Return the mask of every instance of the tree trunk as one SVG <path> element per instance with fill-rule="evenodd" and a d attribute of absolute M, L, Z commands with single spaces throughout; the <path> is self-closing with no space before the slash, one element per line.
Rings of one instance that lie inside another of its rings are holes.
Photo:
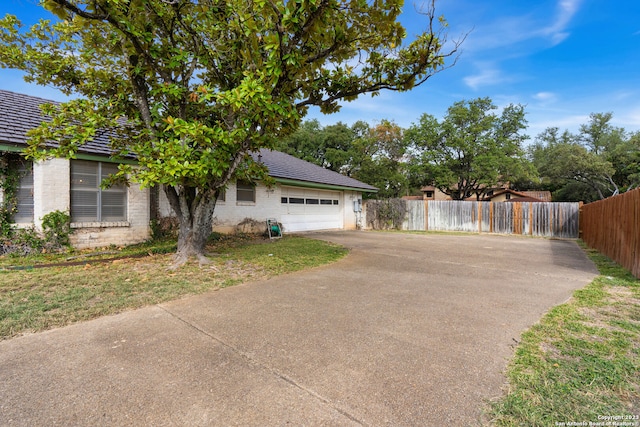
<path fill-rule="evenodd" d="M 205 251 L 206 242 L 212 231 L 212 220 L 217 198 L 215 190 L 206 190 L 198 193 L 194 188 L 177 188 L 165 185 L 165 193 L 179 221 L 179 230 L 176 255 L 174 264 L 171 268 L 176 268 L 185 263 L 191 258 L 197 259 L 201 265 L 210 262 L 206 256 Z"/>

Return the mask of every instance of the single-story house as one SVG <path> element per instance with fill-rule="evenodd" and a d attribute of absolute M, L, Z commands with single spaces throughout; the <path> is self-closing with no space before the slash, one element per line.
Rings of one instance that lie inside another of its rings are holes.
<path fill-rule="evenodd" d="M 25 147 L 27 139 L 26 132 L 43 121 L 39 106 L 44 103 L 56 103 L 46 99 L 0 90 L 0 161 L 13 162 L 22 172 L 17 195 L 17 212 L 12 219 L 18 227 L 34 226 L 40 230 L 42 216 L 56 210 L 69 212 L 72 220 L 72 244 L 80 248 L 127 244 L 143 241 L 150 237 L 150 221 L 152 216 L 169 217 L 172 213 L 163 191 L 141 189 L 137 184 L 114 186 L 104 190 L 100 188 L 101 180 L 117 170 L 117 164 L 111 159 L 107 136 L 99 135 L 92 142 L 81 147 L 75 159 L 54 158 L 38 162 L 25 161 L 19 154 Z M 250 222 L 261 224 L 271 217 L 282 223 L 285 232 L 357 228 L 360 223 L 362 192 L 377 192 L 375 187 L 277 151 L 263 150 L 254 154 L 254 159 L 265 164 L 277 184 L 269 189 L 262 184 L 253 185 L 232 181 L 218 202 L 214 214 L 214 230 L 233 231 L 240 224 Z M 4 198 L 0 188 L 0 201 Z"/>
<path fill-rule="evenodd" d="M 517 191 L 506 188 L 496 188 L 494 189 L 489 189 L 481 200 L 482 201 L 497 202 L 552 202 L 552 197 L 550 191 Z M 442 192 L 434 186 L 425 186 L 421 188 L 422 195 L 423 200 L 452 200 L 450 196 Z M 476 201 L 477 197 L 474 196 L 464 199 L 468 201 Z"/>

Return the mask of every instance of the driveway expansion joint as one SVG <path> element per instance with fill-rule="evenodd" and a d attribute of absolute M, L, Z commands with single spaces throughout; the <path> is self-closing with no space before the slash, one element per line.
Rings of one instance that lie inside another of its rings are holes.
<path fill-rule="evenodd" d="M 303 391 L 324 404 L 329 406 L 337 412 L 352 421 L 362 426 L 368 426 L 368 424 L 346 411 L 338 407 L 329 400 L 311 389 L 297 382 L 293 379 L 273 368 L 265 364 L 258 361 L 242 351 L 238 348 L 226 342 L 176 314 L 172 312 L 161 304 L 156 306 L 172 317 L 188 326 L 188 327 L 209 338 L 215 341 L 247 361 L 247 363 L 257 366 L 269 372 L 276 377 Z"/>

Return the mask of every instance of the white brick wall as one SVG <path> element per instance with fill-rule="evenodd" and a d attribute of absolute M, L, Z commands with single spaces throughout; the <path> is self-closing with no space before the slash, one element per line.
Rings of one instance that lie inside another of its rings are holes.
<path fill-rule="evenodd" d="M 66 159 L 55 158 L 39 162 L 34 162 L 33 168 L 34 180 L 34 223 L 36 230 L 41 230 L 41 220 L 44 215 L 57 210 L 69 213 L 70 206 L 70 161 Z"/>
<path fill-rule="evenodd" d="M 237 201 L 236 196 L 236 187 L 235 183 L 230 183 L 226 191 L 225 201 L 218 200 L 213 216 L 213 229 L 218 232 L 229 233 L 236 231 L 236 226 L 247 218 L 252 219 L 261 223 L 265 223 L 267 218 L 275 218 L 279 220 L 280 212 L 280 188 L 279 184 L 268 190 L 265 186 L 260 184 L 256 186 L 256 203 Z M 159 215 L 163 217 L 176 216 L 170 206 L 163 190 L 159 190 Z"/>
<path fill-rule="evenodd" d="M 73 224 L 74 232 L 71 237 L 72 244 L 78 248 L 89 248 L 102 247 L 112 245 L 125 245 L 138 243 L 149 239 L 151 235 L 149 224 L 150 220 L 149 199 L 149 188 L 142 190 L 139 185 L 133 183 L 129 186 L 127 197 L 128 202 L 127 209 L 127 217 L 128 221 L 124 222 L 85 223 Z"/>
<path fill-rule="evenodd" d="M 128 189 L 127 221 L 115 223 L 81 223 L 72 225 L 74 231 L 71 236 L 71 242 L 77 249 L 108 246 L 112 244 L 119 245 L 134 244 L 149 239 L 150 235 L 149 196 L 149 189 L 141 190 L 138 185 L 132 184 Z M 37 230 L 42 230 L 41 223 L 42 217 L 51 212 L 57 211 L 70 212 L 70 160 L 56 158 L 34 163 L 33 169 L 34 177 L 34 225 Z"/>
<path fill-rule="evenodd" d="M 259 183 L 256 188 L 256 203 L 242 202 L 236 200 L 236 185 L 232 182 L 227 189 L 225 201 L 218 201 L 214 212 L 213 231 L 228 233 L 236 231 L 236 226 L 248 218 L 266 225 L 266 218 L 274 218 L 282 222 L 283 210 L 281 199 L 283 193 L 280 183 L 270 189 Z M 340 191 L 340 199 L 341 211 L 344 218 L 344 229 L 356 229 L 356 216 L 353 201 L 362 198 L 361 193 L 354 191 Z M 175 216 L 163 191 L 159 190 L 159 216 L 164 217 Z"/>

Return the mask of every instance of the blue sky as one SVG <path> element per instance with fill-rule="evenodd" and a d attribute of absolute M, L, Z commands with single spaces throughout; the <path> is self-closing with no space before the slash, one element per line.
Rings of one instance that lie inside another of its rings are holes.
<path fill-rule="evenodd" d="M 524 104 L 529 126 L 526 132 L 532 139 L 546 128 L 554 126 L 575 132 L 592 112 L 614 112 L 613 124 L 631 131 L 640 131 L 640 14 L 640 3 L 636 0 L 545 0 L 532 2 L 509 0 L 438 0 L 436 4 L 436 12 L 445 16 L 449 24 L 449 39 L 455 39 L 470 31 L 456 65 L 434 76 L 423 85 L 406 93 L 384 92 L 375 98 L 365 95 L 353 102 L 345 103 L 339 113 L 326 115 L 312 109 L 306 119 L 317 118 L 324 126 L 341 121 L 349 125 L 358 120 L 364 120 L 372 124 L 387 118 L 406 128 L 417 121 L 422 113 L 429 113 L 440 119 L 454 102 L 488 96 L 500 107 L 513 103 Z M 19 71 L 0 69 L 0 88 L 63 101 L 65 97 L 54 88 L 31 85 L 24 82 Z M 0 15 L 16 14 L 26 25 L 48 15 L 35 4 L 37 0 L 0 0 Z M 414 10 L 422 4 L 407 2 L 401 19 L 407 29 L 409 39 L 424 28 L 424 18 Z"/>

